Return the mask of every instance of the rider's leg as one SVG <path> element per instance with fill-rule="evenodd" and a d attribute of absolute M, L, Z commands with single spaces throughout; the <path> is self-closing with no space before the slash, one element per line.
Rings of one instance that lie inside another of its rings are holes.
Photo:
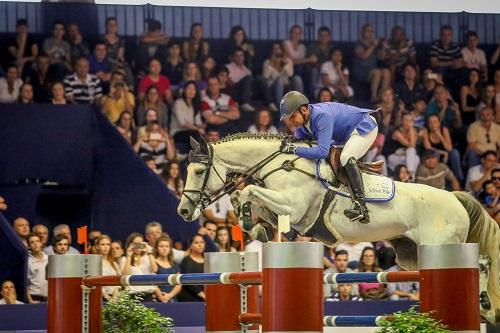
<path fill-rule="evenodd" d="M 344 168 L 352 194 L 353 206 L 349 209 L 344 210 L 345 215 L 352 220 L 358 220 L 363 223 L 369 223 L 368 210 L 366 206 L 362 175 L 360 170 L 357 164 L 357 160 L 361 158 L 368 150 L 371 147 L 377 136 L 378 130 L 374 129 L 373 131 L 362 137 L 355 129 L 345 145 L 340 157 L 341 164 Z"/>

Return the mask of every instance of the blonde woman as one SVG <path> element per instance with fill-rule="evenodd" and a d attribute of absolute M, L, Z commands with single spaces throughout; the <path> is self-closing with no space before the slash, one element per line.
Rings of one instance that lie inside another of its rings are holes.
<path fill-rule="evenodd" d="M 111 248 L 112 239 L 107 235 L 101 235 L 96 238 L 95 242 L 95 246 L 97 253 L 102 256 L 102 276 L 108 276 L 119 275 L 121 274 L 121 270 L 118 263 L 114 259 L 112 255 Z M 104 299 L 108 300 L 112 299 L 117 296 L 120 290 L 120 287 L 112 286 L 107 286 L 102 288 L 103 290 L 103 295 Z"/>

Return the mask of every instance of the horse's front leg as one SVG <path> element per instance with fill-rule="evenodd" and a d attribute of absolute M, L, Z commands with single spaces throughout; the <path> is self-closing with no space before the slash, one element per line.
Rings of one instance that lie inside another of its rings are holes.
<path fill-rule="evenodd" d="M 284 194 L 276 191 L 253 185 L 249 185 L 238 193 L 240 203 L 249 202 L 256 202 L 262 207 L 278 215 L 290 215 L 292 211 L 287 199 Z"/>

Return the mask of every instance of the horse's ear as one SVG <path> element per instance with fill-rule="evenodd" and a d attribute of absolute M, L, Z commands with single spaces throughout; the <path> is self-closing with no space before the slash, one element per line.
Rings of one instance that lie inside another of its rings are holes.
<path fill-rule="evenodd" d="M 191 135 L 190 138 L 190 142 L 191 148 L 195 151 L 199 151 L 200 147 L 200 143 L 198 143 Z"/>
<path fill-rule="evenodd" d="M 201 152 L 206 155 L 209 155 L 209 145 L 208 143 L 202 135 L 201 137 L 201 143 L 199 145 L 201 149 Z"/>

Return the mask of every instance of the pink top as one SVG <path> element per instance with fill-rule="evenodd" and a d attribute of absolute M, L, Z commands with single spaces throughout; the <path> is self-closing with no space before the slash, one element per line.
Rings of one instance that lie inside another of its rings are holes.
<path fill-rule="evenodd" d="M 139 84 L 139 88 L 138 88 L 140 93 L 146 93 L 147 90 L 150 86 L 155 85 L 158 89 L 163 100 L 166 101 L 166 97 L 165 92 L 166 90 L 170 90 L 170 82 L 167 76 L 160 75 L 157 81 L 153 81 L 151 77 L 149 75 L 145 75 L 141 80 Z"/>
<path fill-rule="evenodd" d="M 233 62 L 232 62 L 226 66 L 229 72 L 229 77 L 232 82 L 236 83 L 246 76 L 250 75 L 251 76 L 252 74 L 250 70 L 245 66 L 239 66 L 237 65 Z"/>
<path fill-rule="evenodd" d="M 360 283 L 359 286 L 359 291 L 360 293 L 365 292 L 368 290 L 374 289 L 378 289 L 383 285 L 380 283 Z"/>

